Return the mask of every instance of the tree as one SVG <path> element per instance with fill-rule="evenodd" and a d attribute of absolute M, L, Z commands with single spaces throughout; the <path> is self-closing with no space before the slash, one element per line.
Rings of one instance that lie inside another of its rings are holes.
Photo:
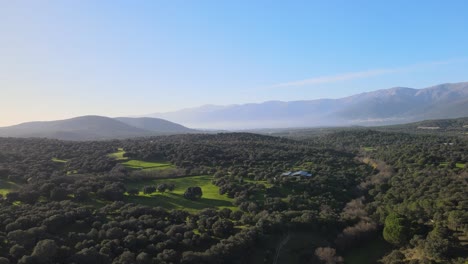
<path fill-rule="evenodd" d="M 10 192 L 6 194 L 6 200 L 9 202 L 14 202 L 18 200 L 20 196 L 18 192 Z"/>
<path fill-rule="evenodd" d="M 33 253 L 32 251 L 32 256 L 36 257 L 42 262 L 52 262 L 53 258 L 56 256 L 58 248 L 57 245 L 54 240 L 46 239 L 38 242 L 34 248 Z"/>
<path fill-rule="evenodd" d="M 12 246 L 9 251 L 10 255 L 17 259 L 21 258 L 22 256 L 26 255 L 26 251 L 24 247 L 20 245 L 16 244 Z"/>
<path fill-rule="evenodd" d="M 133 189 L 130 189 L 127 191 L 130 196 L 135 196 L 139 194 L 139 190 L 135 188 L 131 188 Z"/>
<path fill-rule="evenodd" d="M 467 213 L 463 211 L 455 210 L 457 211 L 451 211 L 448 215 L 448 225 L 451 229 L 456 230 L 457 230 L 460 228 L 462 228 L 463 224 L 468 222 L 468 213 Z"/>
<path fill-rule="evenodd" d="M 383 231 L 383 236 L 386 241 L 392 244 L 397 245 L 401 245 L 406 242 L 409 236 L 408 231 L 409 233 L 409 228 L 407 228 L 407 222 L 405 218 L 395 213 L 391 213 L 386 217 L 385 221 L 385 225 Z"/>
<path fill-rule="evenodd" d="M 106 184 L 103 189 L 99 190 L 97 193 L 98 196 L 107 200 L 114 201 L 118 201 L 123 199 L 124 197 L 124 192 L 126 191 L 125 186 L 121 183 L 116 183 L 118 182 L 114 183 Z"/>
<path fill-rule="evenodd" d="M 141 253 L 137 255 L 136 260 L 137 263 L 140 264 L 150 264 L 152 263 L 151 256 L 148 254 L 144 252 L 141 252 Z"/>
<path fill-rule="evenodd" d="M 156 187 L 154 186 L 144 186 L 143 191 L 144 194 L 150 194 L 155 192 L 156 191 Z"/>
<path fill-rule="evenodd" d="M 175 184 L 171 183 L 167 185 L 167 187 L 168 191 L 172 191 L 171 192 L 175 189 Z"/>
<path fill-rule="evenodd" d="M 202 190 L 201 188 L 197 186 L 198 187 L 190 187 L 185 191 L 184 196 L 186 199 L 195 200 L 200 199 L 202 196 Z"/>
<path fill-rule="evenodd" d="M 163 193 L 165 192 L 168 186 L 166 185 L 168 184 L 163 184 L 165 183 L 158 185 L 157 187 L 157 191 Z"/>
<path fill-rule="evenodd" d="M 429 233 L 424 244 L 424 250 L 426 254 L 432 258 L 439 260 L 443 260 L 448 252 L 450 245 L 449 241 L 447 238 L 448 236 L 446 228 L 441 227 L 440 225 L 436 225 L 434 229 Z"/>
<path fill-rule="evenodd" d="M 234 225 L 232 221 L 225 219 L 221 219 L 217 221 L 212 225 L 212 229 L 215 236 L 220 237 L 226 237 L 230 235 L 231 235 L 234 230 Z"/>
<path fill-rule="evenodd" d="M 56 201 L 61 201 L 67 199 L 68 195 L 68 191 L 65 189 L 58 187 L 57 188 L 53 188 L 50 192 L 50 199 Z"/>
<path fill-rule="evenodd" d="M 382 258 L 381 262 L 385 264 L 398 264 L 403 263 L 404 259 L 405 259 L 405 255 L 398 250 L 394 250 L 389 254 L 387 255 Z"/>
<path fill-rule="evenodd" d="M 135 255 L 132 253 L 128 251 L 125 251 L 119 256 L 115 259 L 113 263 L 118 264 L 131 264 L 135 263 Z"/>
<path fill-rule="evenodd" d="M 315 250 L 315 255 L 323 262 L 327 264 L 343 263 L 343 258 L 339 256 L 336 256 L 336 251 L 334 248 L 326 247 L 320 247 Z"/>

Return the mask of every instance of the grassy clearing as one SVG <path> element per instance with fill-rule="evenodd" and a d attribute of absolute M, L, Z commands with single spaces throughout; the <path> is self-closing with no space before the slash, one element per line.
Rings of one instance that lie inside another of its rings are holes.
<path fill-rule="evenodd" d="M 6 180 L 2 179 L 0 179 L 0 193 L 1 195 L 5 195 L 10 192 L 19 188 L 20 186 L 17 184 L 11 181 Z"/>
<path fill-rule="evenodd" d="M 367 152 L 371 151 L 375 151 L 377 149 L 374 147 L 363 147 L 364 151 L 368 151 Z"/>
<path fill-rule="evenodd" d="M 56 158 L 55 157 L 51 159 L 53 160 L 51 161 L 59 163 L 64 163 L 69 162 L 67 160 Z"/>
<path fill-rule="evenodd" d="M 368 264 L 375 263 L 387 253 L 391 250 L 391 245 L 388 244 L 383 238 L 379 236 L 373 240 L 370 241 L 345 253 L 344 258 L 346 264 Z"/>
<path fill-rule="evenodd" d="M 123 148 L 118 148 L 118 151 L 114 153 L 109 154 L 108 156 L 117 160 L 128 160 L 128 157 L 124 157 L 125 152 L 126 153 Z"/>
<path fill-rule="evenodd" d="M 134 160 L 129 160 L 128 157 L 124 157 L 125 151 L 123 148 L 118 148 L 118 151 L 114 153 L 109 154 L 108 156 L 122 162 L 121 164 L 125 166 L 126 168 L 138 170 L 149 170 L 175 168 L 171 163 L 167 162 L 154 162 L 150 161 Z"/>
<path fill-rule="evenodd" d="M 458 168 L 462 169 L 465 168 L 465 164 L 463 163 L 456 163 L 455 167 Z M 440 165 L 438 166 L 443 167 L 447 167 L 449 163 L 447 162 L 442 162 L 438 164 Z"/>
<path fill-rule="evenodd" d="M 176 168 L 171 163 L 165 162 L 153 162 L 137 160 L 129 160 L 120 164 L 124 165 L 124 166 L 128 168 L 133 169 L 152 170 L 155 169 L 161 169 Z"/>
<path fill-rule="evenodd" d="M 167 179 L 160 179 L 145 181 L 127 183 L 127 188 L 136 188 L 141 191 L 138 196 L 126 196 L 126 201 L 129 202 L 152 206 L 160 206 L 167 209 L 182 209 L 190 211 L 195 211 L 207 208 L 228 208 L 232 210 L 236 210 L 236 207 L 232 204 L 233 199 L 229 198 L 225 195 L 220 195 L 219 192 L 218 187 L 211 183 L 212 177 L 213 176 L 206 175 L 202 176 L 196 176 Z M 173 192 L 159 193 L 155 193 L 148 195 L 142 193 L 143 186 L 152 185 L 156 186 L 163 183 L 174 184 L 175 188 Z M 203 195 L 201 199 L 194 201 L 185 199 L 183 195 L 187 188 L 197 186 L 202 188 Z"/>

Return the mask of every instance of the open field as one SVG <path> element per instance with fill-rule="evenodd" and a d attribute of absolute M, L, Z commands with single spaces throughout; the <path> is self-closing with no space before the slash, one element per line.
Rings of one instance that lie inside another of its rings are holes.
<path fill-rule="evenodd" d="M 225 195 L 220 195 L 217 187 L 211 183 L 212 176 L 206 175 L 202 176 L 196 176 L 167 179 L 161 179 L 145 181 L 127 183 L 127 188 L 137 188 L 140 192 L 138 196 L 127 196 L 125 201 L 152 206 L 160 206 L 169 209 L 183 209 L 191 211 L 195 211 L 207 208 L 228 208 L 232 210 L 236 210 L 236 207 L 232 203 L 233 199 L 229 198 Z M 171 192 L 147 194 L 143 194 L 142 190 L 144 186 L 152 185 L 156 186 L 163 183 L 174 184 L 176 188 Z M 202 188 L 203 195 L 201 199 L 194 201 L 186 199 L 182 196 L 188 187 L 193 187 L 198 186 Z"/>

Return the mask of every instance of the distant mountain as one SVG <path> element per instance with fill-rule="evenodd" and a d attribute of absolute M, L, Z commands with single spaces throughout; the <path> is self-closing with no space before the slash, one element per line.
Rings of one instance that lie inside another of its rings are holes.
<path fill-rule="evenodd" d="M 64 120 L 36 122 L 30 122 L 12 126 L 0 128 L 0 136 L 5 137 L 39 137 L 52 138 L 66 140 L 96 140 L 122 138 L 126 138 L 147 136 L 165 134 L 189 133 L 195 131 L 162 119 L 146 118 L 116 118 L 116 119 L 100 116 L 83 116 Z M 159 123 L 160 129 L 157 128 Z"/>
<path fill-rule="evenodd" d="M 468 129 L 468 117 L 462 117 L 464 118 L 447 119 L 443 119 L 427 120 L 404 124 L 377 127 L 373 127 L 373 129 L 381 131 L 386 131 L 399 132 L 432 134 L 459 135 L 467 137 Z"/>
<path fill-rule="evenodd" d="M 212 105 L 166 113 L 158 113 L 147 115 L 153 117 L 158 117 L 193 127 L 225 129 L 243 129 L 266 128 L 298 127 L 335 126 L 364 125 L 379 125 L 398 124 L 430 119 L 453 118 L 468 116 L 468 82 L 463 83 L 443 84 L 423 89 L 418 89 L 399 87 L 358 94 L 348 97 L 337 99 L 323 99 L 285 102 L 279 101 L 272 101 L 255 104 L 216 106 Z"/>
<path fill-rule="evenodd" d="M 196 130 L 188 128 L 179 124 L 162 119 L 158 118 L 150 118 L 146 117 L 140 118 L 118 117 L 120 118 L 114 118 L 114 119 L 131 126 L 142 129 L 148 131 L 159 133 L 166 133 L 170 134 L 179 133 L 191 133 L 196 132 Z"/>

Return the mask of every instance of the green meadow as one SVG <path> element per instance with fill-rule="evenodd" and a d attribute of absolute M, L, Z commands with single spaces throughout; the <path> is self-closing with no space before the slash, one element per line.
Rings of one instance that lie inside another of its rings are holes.
<path fill-rule="evenodd" d="M 51 161 L 59 163 L 64 163 L 69 162 L 67 160 L 56 158 L 55 157 L 51 159 L 53 160 Z"/>
<path fill-rule="evenodd" d="M 167 162 L 153 162 L 149 161 L 133 160 L 130 160 L 126 161 L 121 163 L 121 164 L 128 168 L 133 169 L 151 170 L 154 169 L 161 169 L 176 168 L 171 163 Z"/>
<path fill-rule="evenodd" d="M 202 176 L 195 176 L 165 179 L 160 179 L 127 183 L 127 189 L 135 188 L 140 191 L 138 196 L 126 196 L 126 201 L 151 206 L 160 206 L 167 209 L 184 209 L 190 211 L 195 211 L 207 208 L 228 208 L 232 210 L 236 210 L 236 208 L 233 204 L 233 199 L 229 198 L 225 195 L 220 195 L 219 192 L 218 187 L 211 183 L 212 177 L 213 176 L 206 175 Z M 176 188 L 171 192 L 167 191 L 163 193 L 156 192 L 152 194 L 143 194 L 142 190 L 144 186 L 152 185 L 156 186 L 163 183 L 174 184 Z M 198 186 L 202 188 L 203 195 L 201 199 L 193 201 L 184 198 L 183 195 L 188 187 L 193 187 Z"/>
<path fill-rule="evenodd" d="M 127 168 L 131 169 L 140 170 L 157 170 L 164 169 L 175 168 L 175 166 L 168 162 L 150 161 L 145 161 L 132 159 L 128 159 L 128 157 L 124 157 L 125 151 L 123 148 L 118 148 L 118 151 L 114 153 L 109 154 L 108 156 L 115 159 L 122 162 L 120 163 Z"/>

